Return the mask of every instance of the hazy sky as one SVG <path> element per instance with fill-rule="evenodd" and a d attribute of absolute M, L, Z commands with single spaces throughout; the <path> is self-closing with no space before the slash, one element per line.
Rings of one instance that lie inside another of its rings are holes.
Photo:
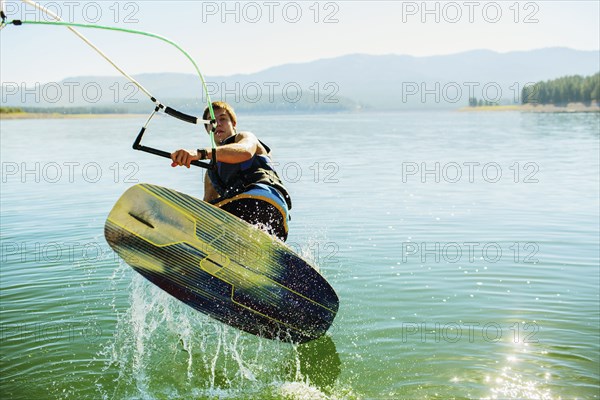
<path fill-rule="evenodd" d="M 272 66 L 293 62 L 303 62 L 353 53 L 425 55 L 447 54 L 476 49 L 489 49 L 501 52 L 558 46 L 586 50 L 598 50 L 600 46 L 600 1 L 389 1 L 167 1 L 109 1 L 40 1 L 67 21 L 108 25 L 153 32 L 170 38 L 188 51 L 197 62 L 205 75 L 225 75 L 254 72 Z M 3 82 L 49 82 L 80 75 L 115 75 L 116 71 L 64 27 L 23 25 L 9 26 L 0 31 L 0 77 Z M 80 31 L 131 74 L 146 72 L 194 72 L 190 63 L 180 54 L 167 45 L 156 40 L 128 34 L 82 29 Z M 16 19 L 44 21 L 51 19 L 19 1 L 9 1 L 3 4 L 9 20 Z"/>

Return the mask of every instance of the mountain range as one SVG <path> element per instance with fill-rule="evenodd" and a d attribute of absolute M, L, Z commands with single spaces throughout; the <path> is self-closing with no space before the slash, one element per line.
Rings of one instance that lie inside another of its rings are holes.
<path fill-rule="evenodd" d="M 421 57 L 402 55 L 378 55 L 354 54 L 308 62 L 280 65 L 256 73 L 206 77 L 207 87 L 212 100 L 226 100 L 238 108 L 257 111 L 278 111 L 305 110 L 309 111 L 392 110 L 431 108 L 459 108 L 467 105 L 470 97 L 502 103 L 519 103 L 521 90 L 525 84 L 571 75 L 591 75 L 600 71 L 600 52 L 565 48 L 547 48 L 535 50 L 500 53 L 488 50 L 475 50 L 456 54 Z M 30 88 L 16 82 L 2 81 L 2 105 L 28 107 L 101 107 L 112 106 L 126 109 L 130 112 L 147 112 L 149 103 L 144 95 L 120 76 L 76 76 Z M 206 101 L 199 77 L 193 74 L 171 73 L 147 73 L 133 76 L 146 88 L 164 103 L 178 108 L 196 110 Z"/>

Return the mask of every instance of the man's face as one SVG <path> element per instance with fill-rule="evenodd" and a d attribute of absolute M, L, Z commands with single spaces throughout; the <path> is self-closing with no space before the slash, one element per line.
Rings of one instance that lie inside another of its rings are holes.
<path fill-rule="evenodd" d="M 215 140 L 217 144 L 221 144 L 223 140 L 235 134 L 235 124 L 231 120 L 226 110 L 222 109 L 216 109 L 215 112 L 215 117 L 217 122 L 217 126 L 215 136 Z"/>

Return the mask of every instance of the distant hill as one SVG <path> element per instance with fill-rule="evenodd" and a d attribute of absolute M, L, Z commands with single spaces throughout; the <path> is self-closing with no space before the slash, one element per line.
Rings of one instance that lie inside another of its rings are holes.
<path fill-rule="evenodd" d="M 525 84 L 571 75 L 591 75 L 600 71 L 600 59 L 598 51 L 584 51 L 565 48 L 548 48 L 536 50 L 502 53 L 486 50 L 479 50 L 441 56 L 417 57 L 402 55 L 377 55 L 355 54 L 303 63 L 281 65 L 252 74 L 205 77 L 212 100 L 224 100 L 236 104 L 237 108 L 252 111 L 344 111 L 362 109 L 395 110 L 429 108 L 457 108 L 467 105 L 470 96 L 506 103 L 520 103 L 521 90 Z M 75 106 L 110 106 L 124 107 L 131 111 L 147 112 L 152 104 L 122 77 L 97 77 L 69 77 L 58 83 L 50 83 L 25 91 L 18 83 L 2 82 L 2 106 L 54 107 Z M 135 75 L 135 78 L 164 103 L 184 109 L 198 109 L 205 100 L 199 78 L 192 74 L 159 73 Z"/>

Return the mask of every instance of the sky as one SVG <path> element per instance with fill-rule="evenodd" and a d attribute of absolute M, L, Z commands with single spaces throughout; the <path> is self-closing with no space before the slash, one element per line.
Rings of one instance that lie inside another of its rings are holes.
<path fill-rule="evenodd" d="M 68 22 L 106 25 L 152 32 L 168 38 L 189 52 L 206 76 L 245 74 L 288 63 L 298 63 L 356 53 L 375 54 L 398 54 L 418 56 L 449 54 L 478 49 L 487 49 L 500 52 L 523 51 L 548 47 L 567 47 L 582 50 L 600 50 L 600 1 L 474 1 L 226 1 L 79 1 L 39 1 Z M 64 27 L 32 25 L 9 25 L 0 31 L 0 81 L 27 84 L 53 82 L 74 76 L 117 75 L 116 71 Z M 128 73 L 167 72 L 195 73 L 192 64 L 173 47 L 158 40 L 136 35 L 90 29 L 79 30 Z M 3 1 L 8 20 L 18 19 L 40 21 L 51 21 L 45 14 L 20 1 Z"/>

